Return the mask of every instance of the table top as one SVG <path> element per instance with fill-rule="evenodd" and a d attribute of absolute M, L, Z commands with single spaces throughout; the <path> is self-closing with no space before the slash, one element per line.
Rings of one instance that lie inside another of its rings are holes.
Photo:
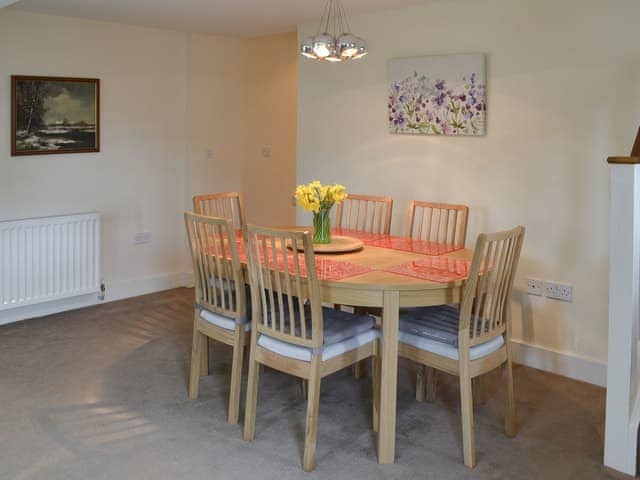
<path fill-rule="evenodd" d="M 382 234 L 373 234 L 334 228 L 333 233 L 337 235 L 349 236 L 362 240 L 365 247 L 357 252 L 333 254 L 316 254 L 316 268 L 320 282 L 325 286 L 348 287 L 360 289 L 387 290 L 427 290 L 459 287 L 467 277 L 473 251 L 448 245 Z M 247 262 L 241 252 L 242 262 Z M 295 228 L 305 230 L 304 226 Z"/>

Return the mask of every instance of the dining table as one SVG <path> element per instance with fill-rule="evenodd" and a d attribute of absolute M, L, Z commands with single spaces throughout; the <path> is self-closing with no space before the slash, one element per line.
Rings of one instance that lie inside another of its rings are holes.
<path fill-rule="evenodd" d="M 395 459 L 398 347 L 400 308 L 431 306 L 461 302 L 462 288 L 467 277 L 473 251 L 461 247 L 405 237 L 333 228 L 331 235 L 359 240 L 362 246 L 355 251 L 344 253 L 319 253 L 315 254 L 316 268 L 323 302 L 354 307 L 378 307 L 382 309 L 380 351 L 381 357 L 379 423 L 377 442 L 378 463 L 383 464 L 393 464 Z M 241 254 L 241 261 L 246 269 L 246 256 Z M 303 226 L 296 230 L 306 230 Z"/>

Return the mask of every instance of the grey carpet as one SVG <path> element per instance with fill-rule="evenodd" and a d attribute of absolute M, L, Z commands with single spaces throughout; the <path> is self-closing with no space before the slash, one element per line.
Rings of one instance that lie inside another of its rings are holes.
<path fill-rule="evenodd" d="M 503 433 L 504 394 L 501 370 L 488 375 L 488 401 L 474 409 L 478 466 L 470 471 L 462 465 L 457 379 L 440 374 L 436 403 L 417 403 L 413 398 L 413 375 L 410 365 L 400 362 L 399 379 L 396 465 L 378 466 L 370 420 L 371 387 L 368 379 L 356 381 L 348 371 L 338 372 L 322 382 L 317 470 L 307 475 L 301 469 L 305 406 L 298 379 L 266 369 L 261 378 L 255 441 L 248 444 L 241 439 L 241 427 L 226 424 L 226 404 L 231 350 L 212 343 L 212 372 L 201 380 L 199 400 L 187 401 L 187 381 L 190 350 L 193 292 L 188 289 L 178 289 L 0 327 L 0 479 L 279 479 L 541 479 L 589 479 L 610 477 L 601 468 L 604 407 L 604 389 L 524 367 L 516 367 L 515 374 L 519 435 L 509 440 Z"/>

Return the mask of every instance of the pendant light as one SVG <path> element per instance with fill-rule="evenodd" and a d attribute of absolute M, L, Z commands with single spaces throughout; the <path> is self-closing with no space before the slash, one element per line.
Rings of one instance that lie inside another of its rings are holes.
<path fill-rule="evenodd" d="M 320 61 L 326 61 L 335 63 L 343 61 L 361 58 L 368 53 L 367 44 L 363 39 L 350 33 L 350 26 L 341 0 L 327 0 L 324 11 L 315 36 L 305 38 L 300 45 L 300 53 L 305 57 Z"/>

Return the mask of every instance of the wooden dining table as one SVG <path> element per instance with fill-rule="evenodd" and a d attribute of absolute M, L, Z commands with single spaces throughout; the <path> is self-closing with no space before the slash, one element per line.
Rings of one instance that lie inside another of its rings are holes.
<path fill-rule="evenodd" d="M 402 237 L 335 229 L 332 234 L 358 239 L 363 242 L 363 248 L 355 252 L 334 254 L 328 253 L 316 254 L 316 264 L 323 302 L 358 307 L 382 307 L 381 336 L 381 383 L 378 440 L 378 460 L 380 464 L 394 464 L 395 454 L 399 316 L 400 308 L 408 307 L 441 305 L 460 302 L 464 281 L 467 277 L 473 251 L 458 247 Z"/>

